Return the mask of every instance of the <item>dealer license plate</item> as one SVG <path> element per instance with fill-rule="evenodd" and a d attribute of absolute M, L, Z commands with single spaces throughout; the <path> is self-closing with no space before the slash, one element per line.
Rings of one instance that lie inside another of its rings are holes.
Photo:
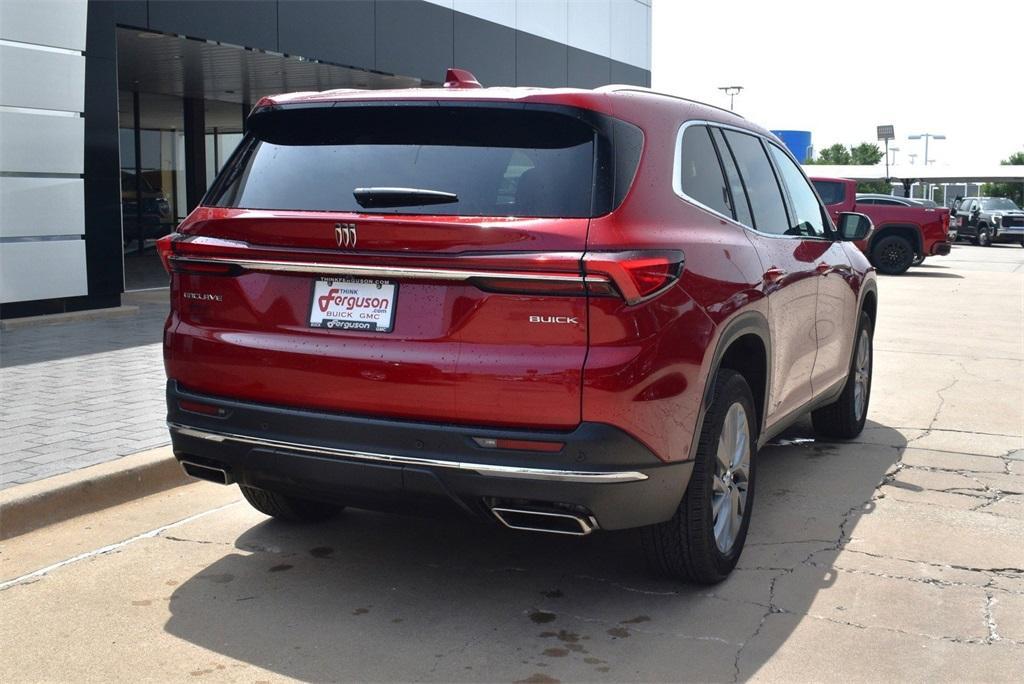
<path fill-rule="evenodd" d="M 319 278 L 314 284 L 309 323 L 310 327 L 385 333 L 393 331 L 398 284 L 392 281 L 375 279 L 341 278 Z"/>

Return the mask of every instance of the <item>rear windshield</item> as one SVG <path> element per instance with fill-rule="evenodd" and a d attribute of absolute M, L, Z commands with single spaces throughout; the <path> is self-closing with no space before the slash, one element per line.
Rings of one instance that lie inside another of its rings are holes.
<path fill-rule="evenodd" d="M 608 210 L 608 202 L 595 202 L 595 191 L 617 181 L 597 182 L 598 130 L 579 118 L 553 111 L 510 108 L 415 106 L 394 105 L 273 110 L 254 114 L 249 120 L 250 134 L 218 180 L 205 203 L 213 206 L 258 209 L 478 216 L 590 217 L 599 209 Z M 366 199 L 392 193 L 384 203 Z M 393 189 L 408 189 L 396 200 Z M 629 181 L 637 164 L 633 159 Z"/>

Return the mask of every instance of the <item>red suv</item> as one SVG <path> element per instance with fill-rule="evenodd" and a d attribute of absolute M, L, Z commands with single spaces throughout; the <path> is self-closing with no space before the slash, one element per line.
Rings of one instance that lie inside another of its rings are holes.
<path fill-rule="evenodd" d="M 171 277 L 171 311 L 164 334 L 169 425 L 175 454 L 189 475 L 225 484 L 238 482 L 247 501 L 264 513 L 293 522 L 323 519 L 345 506 L 419 510 L 445 506 L 524 530 L 582 535 L 601 529 L 639 528 L 655 568 L 695 582 L 719 582 L 734 568 L 744 543 L 753 504 L 757 448 L 810 410 L 821 434 L 850 439 L 863 429 L 870 390 L 876 278 L 853 242 L 871 230 L 867 216 L 845 213 L 837 230 L 799 166 L 769 132 L 723 110 L 634 87 L 587 89 L 484 88 L 454 73 L 444 89 L 302 93 L 261 99 L 249 117 L 247 135 L 199 207 L 159 247 Z"/>

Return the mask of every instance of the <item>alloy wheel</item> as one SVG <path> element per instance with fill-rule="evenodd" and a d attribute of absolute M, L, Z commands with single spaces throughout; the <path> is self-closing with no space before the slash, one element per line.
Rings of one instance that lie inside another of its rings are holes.
<path fill-rule="evenodd" d="M 859 337 L 855 360 L 854 371 L 854 412 L 856 420 L 860 420 L 864 413 L 869 389 L 871 361 L 871 350 L 870 339 L 866 330 L 862 330 Z"/>
<path fill-rule="evenodd" d="M 712 499 L 713 528 L 716 544 L 723 554 L 729 554 L 739 533 L 747 505 L 752 449 L 748 419 L 744 406 L 737 401 L 729 407 L 724 418 L 716 454 Z"/>

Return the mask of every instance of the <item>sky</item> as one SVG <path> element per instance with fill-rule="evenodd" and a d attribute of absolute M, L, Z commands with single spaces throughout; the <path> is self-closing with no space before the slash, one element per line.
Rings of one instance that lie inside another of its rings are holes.
<path fill-rule="evenodd" d="M 953 2 L 946 0 L 858 0 L 854 2 L 779 0 L 654 0 L 652 16 L 652 88 L 728 108 L 729 99 L 716 87 L 741 84 L 745 88 L 735 99 L 735 112 L 769 129 L 811 130 L 815 151 L 839 142 L 848 145 L 876 141 L 876 125 L 891 124 L 895 127 L 896 164 L 911 163 L 907 153 L 917 153 L 916 164 L 924 163 L 924 140 L 908 141 L 907 134 L 927 132 L 945 134 L 947 140 L 929 142 L 929 157 L 935 165 L 993 165 L 1024 147 L 1024 0 Z"/>

